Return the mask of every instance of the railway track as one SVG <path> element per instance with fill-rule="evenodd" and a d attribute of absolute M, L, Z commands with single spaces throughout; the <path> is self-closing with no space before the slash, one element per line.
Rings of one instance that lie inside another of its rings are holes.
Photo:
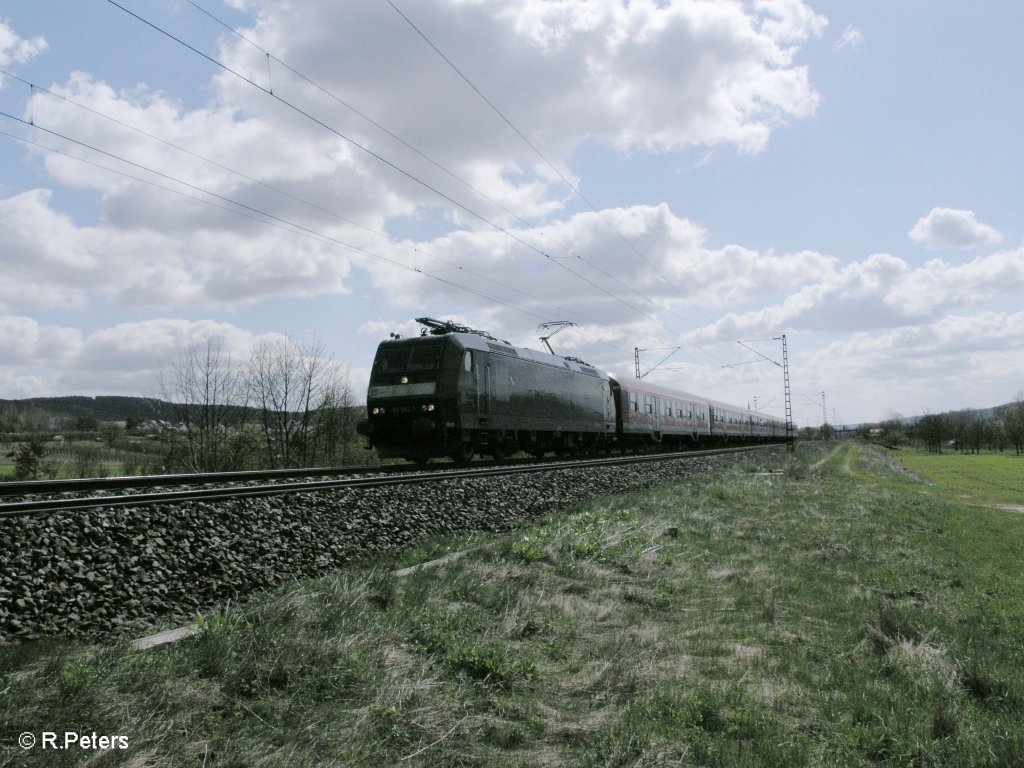
<path fill-rule="evenodd" d="M 140 634 L 159 623 L 184 624 L 200 614 L 274 588 L 287 580 L 324 575 L 366 556 L 398 554 L 428 539 L 465 533 L 507 531 L 536 516 L 549 514 L 593 498 L 634 492 L 750 461 L 734 449 L 466 467 L 439 464 L 428 469 L 404 467 L 402 472 L 351 474 L 345 478 L 275 478 L 278 483 L 249 478 L 249 485 L 168 489 L 158 484 L 129 495 L 112 479 L 102 488 L 80 498 L 20 499 L 8 496 L 0 528 L 0 644 L 49 635 L 72 635 L 93 638 Z M 760 451 L 750 466 L 775 466 L 781 459 L 777 452 Z"/>
<path fill-rule="evenodd" d="M 773 447 L 768 445 L 681 452 L 613 456 L 566 460 L 523 459 L 511 462 L 485 462 L 466 467 L 430 469 L 391 465 L 334 468 L 167 475 L 118 478 L 25 482 L 0 484 L 0 498 L 22 497 L 0 503 L 0 518 L 5 518 L 101 508 L 216 501 L 249 497 L 262 497 L 350 488 L 367 488 L 458 479 L 482 478 L 535 472 L 600 467 L 747 452 Z M 159 488 L 164 489 L 169 486 L 178 486 L 172 490 L 145 491 L 126 494 L 120 491 Z M 111 492 L 93 496 L 67 496 L 98 491 Z"/>

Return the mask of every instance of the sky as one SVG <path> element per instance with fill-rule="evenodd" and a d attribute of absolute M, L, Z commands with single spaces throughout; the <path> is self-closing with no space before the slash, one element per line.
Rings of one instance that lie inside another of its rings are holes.
<path fill-rule="evenodd" d="M 188 345 L 215 340 L 241 364 L 259 342 L 286 337 L 303 346 L 319 345 L 348 368 L 356 391 L 364 392 L 376 345 L 391 333 L 417 334 L 417 316 L 455 320 L 520 345 L 541 348 L 542 322 L 573 321 L 550 340 L 554 347 L 622 377 L 633 377 L 636 349 L 647 381 L 783 416 L 782 337 L 785 333 L 797 425 L 848 424 L 1006 403 L 1024 389 L 1024 157 L 1020 139 L 1024 116 L 1024 4 L 1014 0 L 968 4 L 909 0 L 415 0 L 9 0 L 0 11 L 0 399 L 68 395 L 159 395 L 167 372 Z"/>

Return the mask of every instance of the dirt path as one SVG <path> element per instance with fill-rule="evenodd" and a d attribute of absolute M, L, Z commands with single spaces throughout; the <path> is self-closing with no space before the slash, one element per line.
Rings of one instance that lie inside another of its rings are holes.
<path fill-rule="evenodd" d="M 854 474 L 850 465 L 851 457 L 851 452 L 848 445 L 840 444 L 835 446 L 827 455 L 809 467 L 811 472 L 817 472 L 827 462 L 834 458 L 841 450 L 846 449 L 846 458 L 843 467 L 844 474 Z"/>

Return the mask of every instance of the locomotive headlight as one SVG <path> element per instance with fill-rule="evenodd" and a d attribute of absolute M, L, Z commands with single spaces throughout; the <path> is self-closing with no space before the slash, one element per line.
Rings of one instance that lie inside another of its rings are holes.
<path fill-rule="evenodd" d="M 436 409 L 434 404 L 425 404 L 421 406 L 421 410 L 425 412 L 432 412 Z"/>
<path fill-rule="evenodd" d="M 409 380 L 407 376 L 402 376 L 400 380 L 401 385 L 402 384 L 408 384 Z"/>
<path fill-rule="evenodd" d="M 373 415 L 381 415 L 386 413 L 385 407 L 375 407 L 371 410 Z"/>

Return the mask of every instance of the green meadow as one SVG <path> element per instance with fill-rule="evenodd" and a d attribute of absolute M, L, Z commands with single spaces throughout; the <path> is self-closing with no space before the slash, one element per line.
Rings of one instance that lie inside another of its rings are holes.
<path fill-rule="evenodd" d="M 918 451 L 901 450 L 891 453 L 892 457 L 940 488 L 944 494 L 954 494 L 965 500 L 985 504 L 1004 504 L 1024 507 L 1024 457 L 1006 453 L 984 453 L 979 455 L 955 453 L 937 454 Z"/>

